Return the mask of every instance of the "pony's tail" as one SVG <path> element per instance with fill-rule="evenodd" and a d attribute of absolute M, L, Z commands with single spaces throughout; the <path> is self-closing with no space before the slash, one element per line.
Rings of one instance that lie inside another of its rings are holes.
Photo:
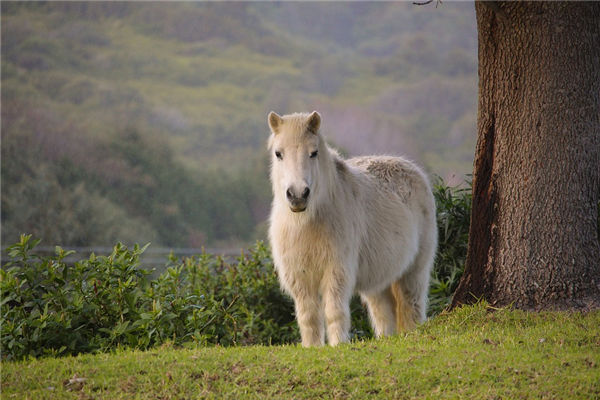
<path fill-rule="evenodd" d="M 411 330 L 416 327 L 418 319 L 417 313 L 409 298 L 407 298 L 405 291 L 402 289 L 401 280 L 397 280 L 391 285 L 391 289 L 395 302 L 395 306 L 396 326 L 397 332 L 403 332 Z"/>

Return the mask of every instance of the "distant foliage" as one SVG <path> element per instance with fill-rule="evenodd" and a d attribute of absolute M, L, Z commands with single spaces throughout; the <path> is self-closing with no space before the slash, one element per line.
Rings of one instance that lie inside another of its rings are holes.
<path fill-rule="evenodd" d="M 48 243 L 79 246 L 143 243 L 173 247 L 244 246 L 264 230 L 260 225 L 267 217 L 272 193 L 268 178 L 266 113 L 272 109 L 279 112 L 311 111 L 316 103 L 324 116 L 323 135 L 350 154 L 402 153 L 436 171 L 466 171 L 471 167 L 475 137 L 477 44 L 474 11 L 469 4 L 440 7 L 433 13 L 407 3 L 363 2 L 286 3 L 179 2 L 0 2 L 2 15 L 1 202 L 2 235 L 6 243 L 16 242 L 24 231 Z"/>
<path fill-rule="evenodd" d="M 248 169 L 237 173 L 214 170 L 192 173 L 175 160 L 172 151 L 159 140 L 153 141 L 143 138 L 134 127 L 119 133 L 121 139 L 85 150 L 91 154 L 83 160 L 67 157 L 62 147 L 82 145 L 78 140 L 61 139 L 52 144 L 54 162 L 44 161 L 44 155 L 40 153 L 38 139 L 25 129 L 14 135 L 3 136 L 1 177 L 3 182 L 2 201 L 2 233 L 7 242 L 17 241 L 21 232 L 27 232 L 48 242 L 72 246 L 83 246 L 112 244 L 118 241 L 130 244 L 141 241 L 161 245 L 198 247 L 220 241 L 249 241 L 257 224 L 266 217 L 270 197 L 266 159 L 248 160 Z M 45 142 L 53 142 L 52 138 L 44 137 Z"/>
<path fill-rule="evenodd" d="M 119 346 L 146 349 L 169 341 L 177 345 L 190 342 L 199 345 L 236 345 L 293 343 L 299 339 L 292 300 L 281 292 L 268 248 L 260 242 L 247 254 L 243 254 L 232 264 L 219 257 L 206 254 L 180 260 L 171 256 L 163 273 L 154 279 L 140 264 L 140 256 L 144 250 L 137 245 L 130 249 L 118 243 L 109 256 L 91 256 L 68 266 L 63 259 L 72 253 L 57 246 L 55 256 L 41 257 L 35 254 L 34 249 L 38 242 L 29 235 L 22 235 L 20 241 L 7 249 L 9 260 L 0 271 L 1 313 L 1 355 L 8 359 L 18 359 L 29 356 L 63 355 L 110 350 Z M 434 190 L 438 208 L 439 247 L 430 292 L 430 315 L 436 314 L 448 304 L 463 270 L 466 251 L 470 204 L 470 189 L 448 188 L 438 181 Z M 367 314 L 357 297 L 351 302 L 353 337 L 359 339 L 373 336 Z"/>

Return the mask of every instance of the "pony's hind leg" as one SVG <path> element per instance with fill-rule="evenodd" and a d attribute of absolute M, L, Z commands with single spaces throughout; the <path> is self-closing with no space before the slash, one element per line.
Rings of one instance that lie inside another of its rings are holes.
<path fill-rule="evenodd" d="M 398 329 L 400 331 L 413 329 L 419 323 L 425 321 L 426 317 L 430 276 L 433 263 L 433 253 L 422 251 L 406 273 L 391 286 L 396 300 L 396 313 Z"/>
<path fill-rule="evenodd" d="M 377 337 L 392 335 L 396 333 L 395 300 L 391 287 L 388 287 L 381 292 L 376 294 L 360 294 L 363 301 L 367 306 L 372 326 Z"/>
<path fill-rule="evenodd" d="M 391 289 L 393 293 L 395 301 L 395 306 L 396 324 L 398 332 L 405 332 L 414 329 L 417 323 L 420 322 L 419 311 L 413 297 L 407 291 L 405 283 L 401 278 L 392 284 Z"/>
<path fill-rule="evenodd" d="M 417 324 L 425 321 L 428 301 L 428 294 L 431 271 L 433 267 L 437 242 L 437 228 L 435 222 L 435 217 L 431 213 L 430 218 L 429 228 L 422 233 L 419 250 L 413 262 L 403 276 L 392 285 L 392 289 L 396 298 L 397 324 L 399 330 L 410 330 Z"/>

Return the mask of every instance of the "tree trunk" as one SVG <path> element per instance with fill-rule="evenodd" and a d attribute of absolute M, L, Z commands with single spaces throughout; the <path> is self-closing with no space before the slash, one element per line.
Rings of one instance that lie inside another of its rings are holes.
<path fill-rule="evenodd" d="M 453 300 L 453 307 L 482 298 L 497 306 L 513 305 L 522 309 L 587 309 L 600 307 L 600 245 L 597 228 L 600 183 L 600 3 L 567 3 L 545 2 L 486 3 L 476 2 L 479 48 L 478 140 L 474 164 L 473 201 L 466 268 Z"/>

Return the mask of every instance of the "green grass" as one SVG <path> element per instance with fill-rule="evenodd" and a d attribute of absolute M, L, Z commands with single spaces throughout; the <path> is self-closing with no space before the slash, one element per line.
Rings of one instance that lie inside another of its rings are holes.
<path fill-rule="evenodd" d="M 410 333 L 390 338 L 354 343 L 337 347 L 305 349 L 298 346 L 267 347 L 261 346 L 248 347 L 175 349 L 167 346 L 147 352 L 131 351 L 53 359 L 44 359 L 2 363 L 2 399 L 158 399 L 225 398 L 435 398 L 470 398 L 485 399 L 514 398 L 548 398 L 591 399 L 600 398 L 600 311 L 585 314 L 558 312 L 531 313 L 508 310 L 491 310 L 484 303 L 442 314 Z"/>

